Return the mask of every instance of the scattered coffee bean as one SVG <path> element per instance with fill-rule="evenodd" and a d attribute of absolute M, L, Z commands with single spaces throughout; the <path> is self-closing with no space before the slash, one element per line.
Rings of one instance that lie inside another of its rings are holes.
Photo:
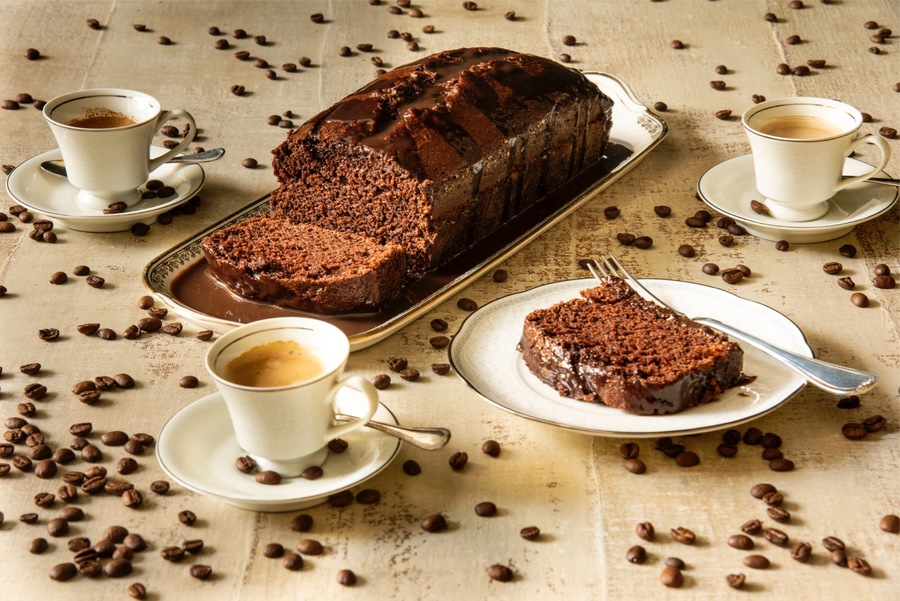
<path fill-rule="evenodd" d="M 879 431 L 883 429 L 886 424 L 886 420 L 883 416 L 879 415 L 875 415 L 867 418 L 863 420 L 863 424 L 867 431 L 871 433 Z"/>
<path fill-rule="evenodd" d="M 299 541 L 296 548 L 298 552 L 304 555 L 316 556 L 324 553 L 324 547 L 318 540 L 312 539 L 304 539 Z"/>
<path fill-rule="evenodd" d="M 890 127 L 881 127 L 878 131 L 879 135 L 885 138 L 892 139 L 896 138 L 898 134 L 897 129 Z"/>
<path fill-rule="evenodd" d="M 808 561 L 811 555 L 812 548 L 810 544 L 805 542 L 801 542 L 794 545 L 791 550 L 790 554 L 793 559 L 799 562 L 804 563 Z"/>
<path fill-rule="evenodd" d="M 847 567 L 848 563 L 848 560 L 845 549 L 836 549 L 831 551 L 831 555 L 832 563 L 838 566 L 843 567 Z"/>
<path fill-rule="evenodd" d="M 449 345 L 450 341 L 449 337 L 445 336 L 436 336 L 431 338 L 430 338 L 429 342 L 431 346 L 437 349 L 441 349 L 445 348 Z"/>
<path fill-rule="evenodd" d="M 401 378 L 407 381 L 415 381 L 419 379 L 420 375 L 419 371 L 411 368 L 407 368 L 398 372 Z"/>
<path fill-rule="evenodd" d="M 606 219 L 611 220 L 616 218 L 620 215 L 620 211 L 618 207 L 614 206 L 609 206 L 605 208 L 603 212 Z"/>
<path fill-rule="evenodd" d="M 690 258 L 695 256 L 696 252 L 693 246 L 686 244 L 684 244 L 679 246 L 678 250 L 678 254 L 686 258 Z"/>
<path fill-rule="evenodd" d="M 405 474 L 412 476 L 420 475 L 421 471 L 421 467 L 415 460 L 409 459 L 402 464 L 402 468 Z"/>
<path fill-rule="evenodd" d="M 744 586 L 746 579 L 745 575 L 742 573 L 737 573 L 735 574 L 728 574 L 726 577 L 726 583 L 732 588 L 736 589 L 740 589 Z"/>
<path fill-rule="evenodd" d="M 642 522 L 636 525 L 636 533 L 638 537 L 646 541 L 651 542 L 655 539 L 655 529 L 651 522 Z"/>
<path fill-rule="evenodd" d="M 782 472 L 791 471 L 796 467 L 793 461 L 787 458 L 783 458 L 774 459 L 769 462 L 769 466 L 771 470 L 778 472 Z"/>
<path fill-rule="evenodd" d="M 188 375 L 180 378 L 179 382 L 179 386 L 183 388 L 194 388 L 198 386 L 199 382 L 198 378 L 192 375 Z"/>
<path fill-rule="evenodd" d="M 452 454 L 448 462 L 450 466 L 454 471 L 458 471 L 464 468 L 468 460 L 468 456 L 466 452 L 457 451 Z"/>
<path fill-rule="evenodd" d="M 859 557 L 850 557 L 847 562 L 847 567 L 855 573 L 862 575 L 870 575 L 872 570 L 868 562 L 864 559 Z"/>
<path fill-rule="evenodd" d="M 481 517 L 491 517 L 495 516 L 497 512 L 497 508 L 494 503 L 489 501 L 477 503 L 474 510 L 477 515 Z"/>
<path fill-rule="evenodd" d="M 310 466 L 301 473 L 301 477 L 308 480 L 314 480 L 320 478 L 324 474 L 324 470 L 319 466 Z M 277 484 L 279 482 L 270 482 L 273 484 Z M 257 481 L 259 481 L 259 475 L 257 475 Z"/>
<path fill-rule="evenodd" d="M 754 569 L 766 569 L 770 567 L 770 561 L 765 556 L 757 554 L 746 556 L 743 560 L 743 564 L 747 567 Z"/>
<path fill-rule="evenodd" d="M 893 276 L 889 275 L 876 275 L 873 279 L 873 284 L 875 288 L 882 289 L 892 289 L 896 287 L 896 282 Z"/>
<path fill-rule="evenodd" d="M 781 523 L 786 523 L 790 521 L 791 516 L 790 512 L 782 507 L 778 506 L 768 507 L 767 512 L 768 516 L 775 521 Z"/>
<path fill-rule="evenodd" d="M 540 529 L 536 526 L 527 526 L 520 530 L 520 537 L 526 540 L 533 541 L 537 539 L 540 535 Z"/>
<path fill-rule="evenodd" d="M 213 569 L 211 566 L 204 564 L 195 564 L 190 567 L 189 572 L 191 576 L 199 580 L 207 580 L 211 577 L 213 573 Z"/>
<path fill-rule="evenodd" d="M 624 465 L 627 470 L 632 473 L 638 475 L 646 473 L 646 464 L 642 460 L 635 458 L 629 458 L 624 461 Z"/>
<path fill-rule="evenodd" d="M 385 389 L 390 385 L 391 381 L 390 377 L 386 374 L 380 374 L 373 376 L 370 380 L 375 388 L 379 390 Z"/>
<path fill-rule="evenodd" d="M 842 265 L 838 262 L 828 262 L 823 265 L 823 271 L 828 274 L 833 275 L 839 274 L 842 270 Z"/>
<path fill-rule="evenodd" d="M 642 546 L 638 545 L 634 545 L 627 550 L 626 555 L 626 560 L 635 564 L 644 564 L 647 558 L 647 550 Z"/>
<path fill-rule="evenodd" d="M 747 550 L 754 548 L 754 542 L 750 537 L 744 534 L 737 534 L 729 537 L 727 541 L 728 545 L 736 549 Z"/>
<path fill-rule="evenodd" d="M 291 522 L 291 530 L 298 532 L 306 532 L 310 530 L 313 524 L 313 519 L 311 515 L 303 513 L 294 517 Z"/>
<path fill-rule="evenodd" d="M 639 236 L 634 239 L 634 246 L 639 249 L 646 250 L 652 247 L 653 243 L 653 239 L 649 236 Z"/>
<path fill-rule="evenodd" d="M 285 554 L 282 560 L 282 565 L 287 569 L 293 571 L 299 571 L 303 566 L 304 562 L 302 556 L 296 553 L 291 552 L 286 554 Z"/>
<path fill-rule="evenodd" d="M 491 439 L 484 442 L 481 448 L 482 452 L 492 457 L 499 457 L 501 450 L 500 444 L 496 441 Z"/>
<path fill-rule="evenodd" d="M 52 567 L 49 573 L 50 578 L 56 581 L 67 581 L 74 577 L 77 573 L 77 568 L 75 564 L 68 562 L 58 564 Z"/>
<path fill-rule="evenodd" d="M 284 556 L 284 548 L 282 544 L 278 543 L 270 543 L 265 546 L 263 551 L 263 555 L 268 558 L 279 558 Z"/>
<path fill-rule="evenodd" d="M 461 309 L 467 311 L 475 311 L 478 307 L 477 303 L 473 300 L 468 298 L 462 298 L 457 301 L 457 306 Z"/>
<path fill-rule="evenodd" d="M 720 236 L 719 235 L 718 240 L 719 244 L 724 247 L 731 247 L 734 243 L 734 238 L 730 235 L 724 234 Z"/>
<path fill-rule="evenodd" d="M 714 263 L 706 263 L 701 268 L 703 272 L 708 275 L 716 275 L 719 271 L 719 266 Z"/>
<path fill-rule="evenodd" d="M 857 252 L 856 247 L 850 244 L 843 244 L 838 250 L 841 255 L 848 258 L 852 258 L 856 256 Z"/>
<path fill-rule="evenodd" d="M 193 511 L 189 510 L 183 510 L 178 513 L 178 519 L 182 524 L 187 525 L 193 525 L 197 520 L 197 516 Z"/>
<path fill-rule="evenodd" d="M 355 574 L 352 570 L 347 569 L 343 569 L 338 572 L 337 577 L 338 583 L 344 586 L 354 586 L 357 582 L 357 578 Z M 414 11 L 410 11 L 411 14 Z"/>
<path fill-rule="evenodd" d="M 428 532 L 438 532 L 447 529 L 448 526 L 446 520 L 443 515 L 438 513 L 429 516 L 423 519 L 420 524 L 422 529 Z"/>
<path fill-rule="evenodd" d="M 165 560 L 171 562 L 179 562 L 183 560 L 186 552 L 180 547 L 176 546 L 164 546 L 160 552 L 160 556 Z"/>
<path fill-rule="evenodd" d="M 699 456 L 695 452 L 689 451 L 684 451 L 675 456 L 675 460 L 678 465 L 682 467 L 693 467 L 700 464 L 700 460 Z"/>
<path fill-rule="evenodd" d="M 508 582 L 513 579 L 514 575 L 510 568 L 501 564 L 493 564 L 487 568 L 487 574 L 491 580 L 502 582 Z"/>
<path fill-rule="evenodd" d="M 863 308 L 867 307 L 869 304 L 869 300 L 867 296 L 862 293 L 858 292 L 851 295 L 850 299 L 853 304 L 858 307 Z"/>
<path fill-rule="evenodd" d="M 658 112 L 665 112 L 668 110 L 668 106 L 665 102 L 659 101 L 658 101 L 654 103 L 653 108 Z"/>
<path fill-rule="evenodd" d="M 674 49 L 684 49 L 685 45 L 681 40 L 675 39 L 670 42 L 670 47 Z"/>
<path fill-rule="evenodd" d="M 839 278 L 837 282 L 840 287 L 846 290 L 851 290 L 855 288 L 855 284 L 850 277 L 843 277 Z"/>
<path fill-rule="evenodd" d="M 670 566 L 666 566 L 663 570 L 660 576 L 661 583 L 667 587 L 672 588 L 679 588 L 684 584 L 684 578 L 682 572 L 677 568 Z"/>
<path fill-rule="evenodd" d="M 673 539 L 677 542 L 688 545 L 694 544 L 696 537 L 695 533 L 689 529 L 682 527 L 678 527 L 670 529 L 670 533 Z"/>
<path fill-rule="evenodd" d="M 729 268 L 721 271 L 721 277 L 726 283 L 731 284 L 735 284 L 741 281 L 744 277 L 743 272 L 736 268 Z"/>
<path fill-rule="evenodd" d="M 437 375 L 446 375 L 450 370 L 450 364 L 446 363 L 433 363 L 431 366 L 432 371 Z"/>
<path fill-rule="evenodd" d="M 337 508 L 346 507 L 354 502 L 354 494 L 349 490 L 346 490 L 333 494 L 328 497 L 328 502 L 331 507 Z"/>
<path fill-rule="evenodd" d="M 763 537 L 771 543 L 775 545 L 785 547 L 789 542 L 789 536 L 784 532 L 774 528 L 768 528 L 763 531 Z"/>
<path fill-rule="evenodd" d="M 879 525 L 880 529 L 886 532 L 894 534 L 900 533 L 900 516 L 893 514 L 886 515 L 880 520 Z"/>

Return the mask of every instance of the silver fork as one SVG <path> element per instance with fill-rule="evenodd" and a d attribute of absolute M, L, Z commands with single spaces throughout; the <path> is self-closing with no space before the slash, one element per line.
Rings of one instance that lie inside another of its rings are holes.
<path fill-rule="evenodd" d="M 875 386 L 877 378 L 875 374 L 838 365 L 806 357 L 773 345 L 754 336 L 712 318 L 699 316 L 688 316 L 694 321 L 711 327 L 758 348 L 804 377 L 808 382 L 821 389 L 836 395 L 863 393 Z M 654 295 L 625 269 L 613 255 L 586 264 L 594 277 L 601 280 L 609 276 L 619 277 L 644 298 L 659 305 L 680 313 Z"/>

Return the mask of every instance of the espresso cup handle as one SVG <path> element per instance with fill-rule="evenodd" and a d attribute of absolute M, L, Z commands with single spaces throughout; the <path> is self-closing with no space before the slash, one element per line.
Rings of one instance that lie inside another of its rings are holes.
<path fill-rule="evenodd" d="M 175 109 L 161 112 L 157 118 L 154 131 L 158 131 L 166 122 L 178 118 L 186 119 L 190 126 L 190 130 L 179 144 L 167 152 L 155 158 L 149 159 L 149 164 L 148 171 L 152 172 L 161 165 L 169 161 L 174 157 L 185 150 L 190 143 L 194 140 L 197 130 L 194 119 L 191 114 L 181 109 Z"/>
<path fill-rule="evenodd" d="M 881 137 L 874 134 L 868 134 L 854 140 L 847 152 L 848 155 L 856 148 L 864 143 L 872 144 L 878 147 L 881 152 L 881 160 L 877 166 L 868 173 L 843 180 L 836 184 L 835 191 L 841 190 L 851 185 L 862 182 L 877 175 L 887 164 L 890 158 L 890 149 L 886 141 Z"/>
<path fill-rule="evenodd" d="M 368 403 L 366 414 L 350 422 L 335 426 L 331 426 L 326 432 L 325 439 L 326 443 L 331 440 L 344 435 L 365 425 L 373 416 L 379 407 L 379 402 L 377 390 L 371 382 L 362 376 L 351 376 L 337 383 L 333 390 L 334 394 L 340 388 L 346 386 L 354 389 L 360 392 L 365 396 Z"/>

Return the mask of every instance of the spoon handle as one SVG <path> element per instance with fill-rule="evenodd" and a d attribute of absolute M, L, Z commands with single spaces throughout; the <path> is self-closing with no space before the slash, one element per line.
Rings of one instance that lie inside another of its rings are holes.
<path fill-rule="evenodd" d="M 436 450 L 444 447 L 451 437 L 451 433 L 447 428 L 431 427 L 414 427 L 394 425 L 375 421 L 367 421 L 366 426 L 398 438 L 413 445 L 426 450 Z M 339 414 L 334 417 L 339 422 L 353 421 L 355 417 Z"/>
<path fill-rule="evenodd" d="M 900 179 L 888 178 L 873 177 L 866 180 L 862 183 L 876 183 L 880 184 L 900 187 Z M 846 175 L 841 178 L 846 179 L 853 176 L 846 176 Z"/>

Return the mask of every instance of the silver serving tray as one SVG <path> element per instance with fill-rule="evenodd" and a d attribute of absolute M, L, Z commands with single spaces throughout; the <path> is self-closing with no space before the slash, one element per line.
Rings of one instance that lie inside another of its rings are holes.
<path fill-rule="evenodd" d="M 238 298 L 207 274 L 200 243 L 204 238 L 220 229 L 253 216 L 269 211 L 268 194 L 154 258 L 143 270 L 143 284 L 157 298 L 182 317 L 205 328 L 221 333 L 238 325 L 267 317 L 294 315 L 311 316 L 328 321 L 341 328 L 349 337 L 353 351 L 367 347 L 386 338 L 468 286 L 471 282 L 494 269 L 504 261 L 571 214 L 634 167 L 665 138 L 668 132 L 667 124 L 639 101 L 624 82 L 612 75 L 598 72 L 585 72 L 586 76 L 614 101 L 610 148 L 619 151 L 615 156 L 608 156 L 601 168 L 581 175 L 579 181 L 556 193 L 566 194 L 562 205 L 551 209 L 538 202 L 529 214 L 504 225 L 499 233 L 480 242 L 409 288 L 401 299 L 375 314 L 328 316 L 283 308 Z"/>

